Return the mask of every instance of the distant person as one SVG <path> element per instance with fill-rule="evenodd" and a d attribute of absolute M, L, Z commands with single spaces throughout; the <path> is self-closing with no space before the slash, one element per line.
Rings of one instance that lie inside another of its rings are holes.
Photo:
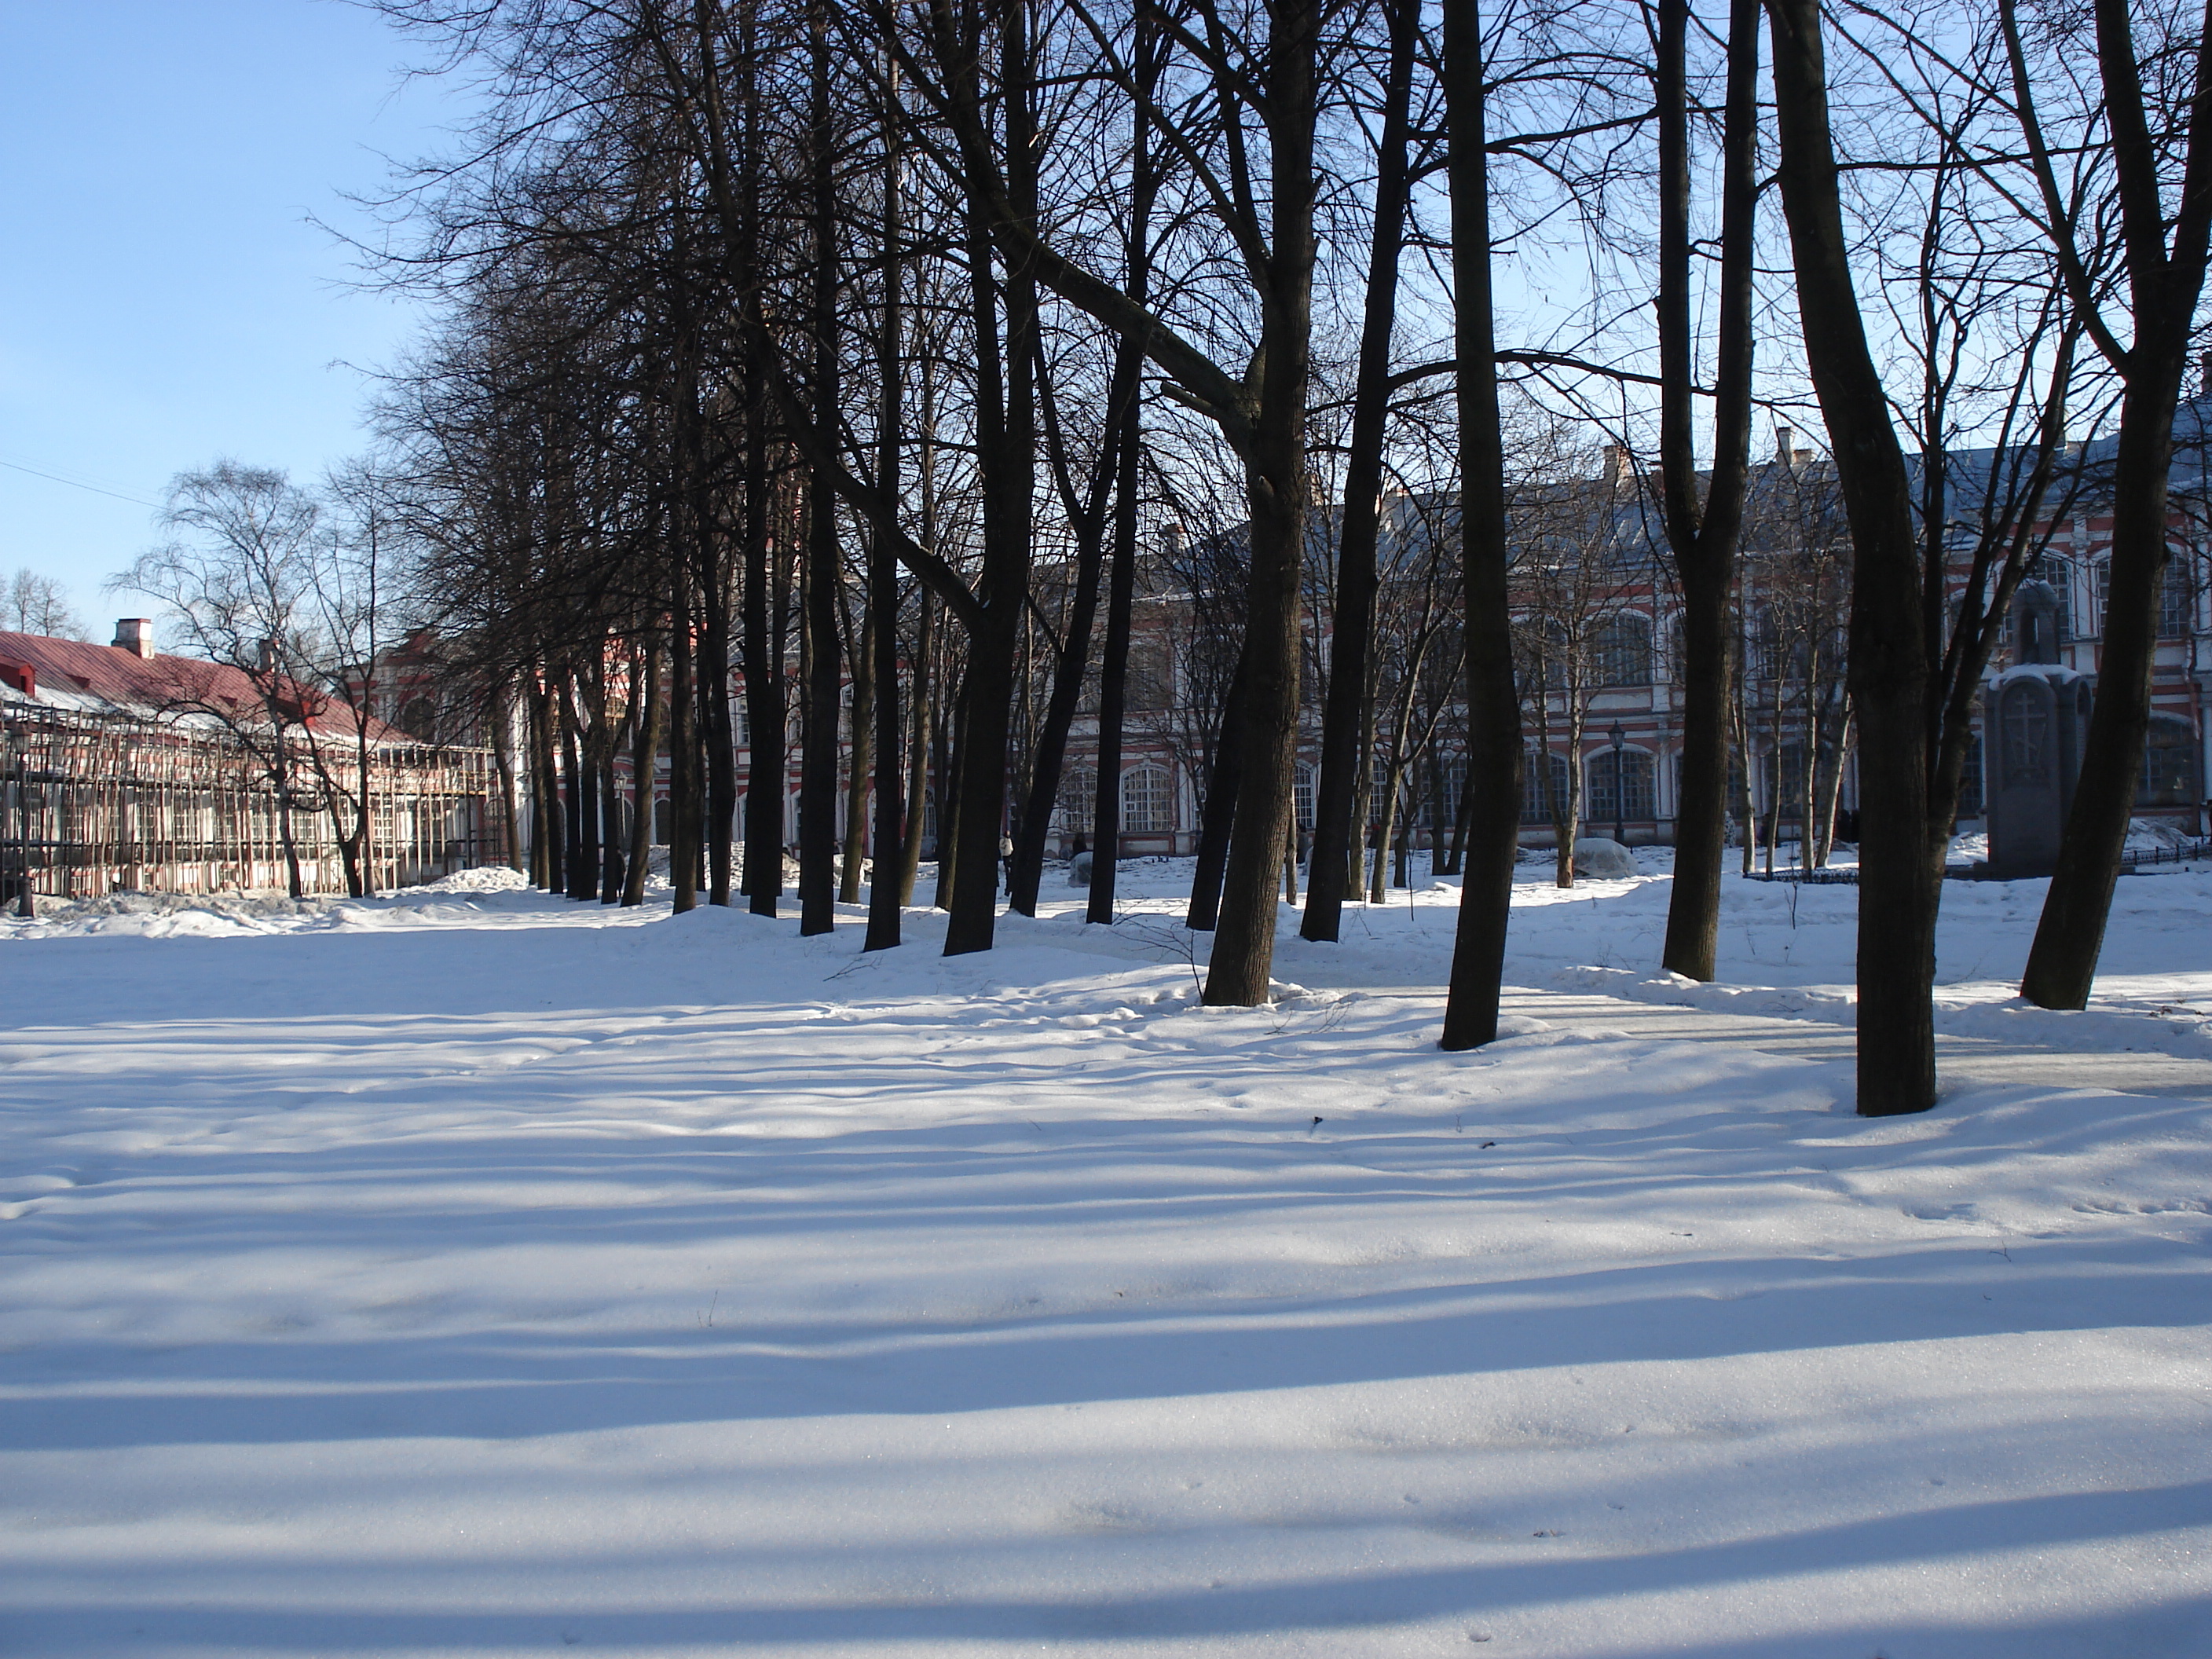
<path fill-rule="evenodd" d="M 1093 855 L 1085 837 L 1079 836 L 1073 841 L 1070 863 L 1069 882 L 1072 886 L 1087 889 L 1092 879 Z"/>

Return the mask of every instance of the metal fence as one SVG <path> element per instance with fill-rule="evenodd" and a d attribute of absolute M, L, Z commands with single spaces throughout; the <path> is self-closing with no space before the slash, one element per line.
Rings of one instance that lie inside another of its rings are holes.
<path fill-rule="evenodd" d="M 354 757 L 328 751 L 319 774 L 309 739 L 297 734 L 242 733 L 193 718 L 97 714 L 12 702 L 0 706 L 0 902 L 20 903 L 27 885 L 32 896 L 76 898 L 122 890 L 182 893 L 286 890 L 293 857 L 307 894 L 345 891 L 340 832 L 354 829 Z M 366 876 L 377 889 L 409 884 L 507 857 L 489 750 L 412 745 L 380 747 L 371 765 Z"/>
<path fill-rule="evenodd" d="M 2212 859 L 2212 839 L 2204 839 L 2124 855 L 2119 864 L 2123 874 L 2163 864 L 2178 864 Z M 1778 867 L 1771 872 L 1756 871 L 1747 872 L 1753 880 L 1816 884 L 1857 885 L 1858 873 L 1856 867 L 1801 869 Z M 1989 879 L 1985 863 L 1946 865 L 1943 875 L 1949 879 L 1972 880 Z"/>

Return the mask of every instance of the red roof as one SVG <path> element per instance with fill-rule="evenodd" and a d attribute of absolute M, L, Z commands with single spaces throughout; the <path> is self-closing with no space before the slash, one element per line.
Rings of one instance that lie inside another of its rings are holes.
<path fill-rule="evenodd" d="M 21 689 L 21 674 L 6 672 L 11 667 L 32 671 L 38 701 L 51 706 L 80 706 L 88 697 L 137 713 L 204 710 L 259 719 L 264 708 L 262 691 L 251 677 L 237 667 L 193 658 L 159 653 L 143 659 L 131 648 L 0 631 L 0 682 Z M 356 730 L 352 712 L 341 700 L 311 688 L 300 688 L 307 715 L 318 731 L 349 738 Z M 368 734 L 377 742 L 408 743 L 414 740 L 371 718 Z"/>

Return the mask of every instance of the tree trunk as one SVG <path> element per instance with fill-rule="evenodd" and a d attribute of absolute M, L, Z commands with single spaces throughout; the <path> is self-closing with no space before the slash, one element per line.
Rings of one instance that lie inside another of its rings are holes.
<path fill-rule="evenodd" d="M 841 575 L 835 495 L 829 479 L 817 473 L 811 481 L 805 574 L 801 595 L 805 692 L 799 815 L 801 936 L 824 934 L 835 927 L 836 833 L 836 823 L 841 684 L 837 614 Z M 828 22 L 819 0 L 810 10 L 811 222 L 813 258 L 811 415 L 817 430 L 835 434 L 840 417 L 837 219 Z"/>
<path fill-rule="evenodd" d="M 1193 931 L 1213 931 L 1218 925 L 1233 818 L 1237 810 L 1245 727 L 1242 708 L 1246 694 L 1245 668 L 1241 656 L 1223 708 L 1201 809 L 1192 889 L 1185 923 Z"/>
<path fill-rule="evenodd" d="M 562 793 L 556 707 L 549 670 L 539 670 L 532 694 L 532 737 L 534 745 L 533 877 L 537 885 L 550 893 L 565 888 L 566 860 L 566 828 Z"/>
<path fill-rule="evenodd" d="M 1476 778 L 1470 766 L 1454 809 L 1451 837 L 1443 874 L 1459 875 L 1475 807 L 1476 795 Z"/>
<path fill-rule="evenodd" d="M 520 831 L 515 760 L 511 745 L 514 720 L 511 682 L 495 695 L 491 707 L 492 747 L 500 793 L 499 805 L 504 864 L 519 872 L 527 872 Z"/>
<path fill-rule="evenodd" d="M 2045 1007 L 2079 1010 L 2089 996 L 2133 808 L 2148 730 L 2161 579 L 2169 554 L 2168 494 L 2175 414 L 2206 270 L 2212 209 L 2212 0 L 2196 36 L 2185 171 L 2166 247 L 2168 215 L 2126 0 L 2095 0 L 2097 51 L 2112 146 L 2134 330 L 2132 345 L 2120 368 L 2124 387 L 2113 473 L 2110 581 L 2096 693 L 2072 807 L 2022 982 L 2022 996 Z"/>
<path fill-rule="evenodd" d="M 574 900 L 589 899 L 595 893 L 598 878 L 597 787 L 585 745 L 580 714 L 576 707 L 576 689 L 573 683 L 564 684 L 559 695 L 565 767 L 569 782 L 567 802 L 568 858 L 565 894 Z"/>
<path fill-rule="evenodd" d="M 1443 78 L 1449 142 L 1449 173 L 1455 291 L 1455 378 L 1462 492 L 1462 536 L 1470 775 L 1484 781 L 1473 812 L 1441 1047 L 1462 1051 L 1496 1038 L 1517 840 L 1522 762 L 1518 698 L 1514 681 L 1502 438 L 1494 369 L 1495 347 L 1486 149 L 1486 114 L 1479 0 L 1444 0 Z"/>
<path fill-rule="evenodd" d="M 864 951 L 892 948 L 901 944 L 902 908 L 911 883 L 902 832 L 908 799 L 901 773 L 903 726 L 899 692 L 899 582 L 896 549 L 879 531 L 870 537 L 867 605 L 872 633 L 873 788 L 872 868 Z M 900 500 L 901 426 L 904 395 L 900 359 L 904 340 L 902 244 L 902 161 L 896 76 L 886 76 L 881 240 L 884 265 L 884 301 L 878 334 L 878 488 L 894 503 Z M 914 672 L 918 688 L 924 674 L 918 661 Z"/>
<path fill-rule="evenodd" d="M 734 735 L 731 708 L 730 593 L 727 550 L 705 478 L 705 455 L 696 458 L 701 476 L 693 489 L 695 538 L 702 603 L 696 672 L 699 708 L 699 728 L 704 755 L 705 859 L 708 902 L 726 908 L 731 902 L 730 878 L 737 797 Z"/>
<path fill-rule="evenodd" d="M 1409 0 L 1393 0 L 1386 8 L 1390 40 L 1364 305 L 1340 526 L 1328 680 L 1324 702 L 1311 870 L 1300 933 L 1306 939 L 1335 941 L 1339 935 L 1355 806 L 1366 793 L 1358 769 L 1358 732 L 1372 646 L 1383 444 L 1389 415 L 1391 352 L 1407 197 L 1409 107 L 1419 9 Z"/>
<path fill-rule="evenodd" d="M 744 478 L 745 575 L 742 645 L 748 742 L 743 887 L 753 914 L 775 918 L 782 889 L 783 832 L 787 715 L 781 661 L 781 626 L 771 621 L 770 496 L 761 421 L 757 406 L 749 416 Z"/>
<path fill-rule="evenodd" d="M 990 949 L 994 942 L 1016 657 L 1028 594 L 1032 539 L 1036 410 L 1034 379 L 1038 321 L 1036 276 L 1026 258 L 1010 258 L 994 302 L 990 261 L 992 205 L 980 179 L 971 181 L 969 234 L 979 362 L 977 392 L 983 507 L 983 617 L 970 635 L 960 744 L 961 795 L 957 874 L 945 949 L 946 956 Z M 1036 211 L 1036 144 L 1031 121 L 1030 63 L 1024 6 L 1012 3 L 997 9 L 1007 190 L 1012 212 L 1032 236 Z M 1004 310 L 1003 351 L 995 324 Z"/>
<path fill-rule="evenodd" d="M 951 915 L 957 883 L 957 848 L 961 835 L 962 772 L 964 763 L 964 732 L 969 698 L 969 677 L 963 663 L 950 707 L 933 735 L 937 749 L 933 771 L 939 789 L 935 907 Z"/>
<path fill-rule="evenodd" d="M 665 702 L 660 692 L 663 656 L 658 635 L 649 635 L 644 654 L 640 695 L 644 700 L 635 721 L 633 756 L 632 827 L 629 862 L 622 902 L 628 908 L 643 903 L 648 872 L 649 851 L 653 843 L 659 757 L 665 734 Z"/>
<path fill-rule="evenodd" d="M 1848 762 L 1852 738 L 1853 721 L 1848 696 L 1844 702 L 1832 749 L 1832 760 L 1825 767 L 1815 808 L 1818 832 L 1815 867 L 1826 867 L 1832 852 L 1834 825 L 1841 792 L 1840 786 Z"/>
<path fill-rule="evenodd" d="M 860 902 L 864 860 L 867 857 L 869 792 L 875 768 L 873 716 L 877 627 L 872 604 L 874 585 L 872 580 L 856 631 L 848 605 L 840 604 L 849 666 L 850 706 L 848 715 L 848 753 L 846 764 L 845 823 L 840 857 L 838 902 L 854 906 Z M 869 556 L 872 577 L 875 558 L 872 545 Z"/>
<path fill-rule="evenodd" d="M 782 890 L 788 715 L 784 665 L 783 538 L 770 535 L 780 498 L 770 476 L 763 368 L 755 357 L 761 337 L 759 284 L 749 279 L 758 237 L 757 100 L 753 8 L 742 14 L 739 64 L 743 155 L 739 170 L 737 252 L 744 292 L 740 301 L 750 324 L 741 382 L 744 422 L 741 507 L 744 580 L 741 646 L 748 742 L 742 886 L 751 914 L 775 918 Z M 771 541 L 777 544 L 771 570 Z"/>
<path fill-rule="evenodd" d="M 689 573 L 680 568 L 674 574 L 672 603 L 670 714 L 670 878 L 673 913 L 684 914 L 696 907 L 696 878 L 702 819 L 698 786 L 697 705 Z"/>
<path fill-rule="evenodd" d="M 949 664 L 942 663 L 934 630 L 935 597 L 925 584 L 918 595 L 915 706 L 908 778 L 908 816 L 902 850 L 901 902 L 912 904 L 932 799 L 938 804 L 939 850 L 950 805 L 941 740 L 944 690 Z M 934 546 L 938 531 L 937 401 L 935 356 L 927 350 L 922 354 L 918 486 L 921 540 Z"/>
<path fill-rule="evenodd" d="M 1018 827 L 1014 860 L 1008 883 L 1010 908 L 1026 915 L 1036 915 L 1047 842 L 1063 773 L 1066 745 L 1085 678 L 1098 599 L 1104 543 L 1109 530 L 1100 491 L 1116 474 L 1115 452 L 1123 425 L 1117 412 L 1135 394 L 1142 361 L 1135 343 L 1126 338 L 1119 344 L 1109 396 L 1109 415 L 1088 499 L 1078 498 L 1049 392 L 1044 401 L 1045 428 L 1076 548 L 1076 578 L 1065 631 L 1054 665 L 1052 687 L 1033 750 L 1031 777 Z"/>
<path fill-rule="evenodd" d="M 1141 473 L 1141 404 L 1133 397 L 1121 413 L 1106 627 L 1102 655 L 1092 842 L 1092 873 L 1086 900 L 1085 924 L 1112 925 L 1115 919 L 1127 663 L 1132 628 Z M 1132 259 L 1133 280 L 1141 295 L 1146 264 Z M 1141 234 L 1148 239 L 1144 255 L 1149 259 L 1148 227 L 1132 232 L 1133 254 Z M 1149 179 L 1148 165 L 1138 176 Z"/>
<path fill-rule="evenodd" d="M 1753 752 L 1749 710 L 1747 702 L 1750 648 L 1746 636 L 1747 605 L 1739 602 L 1731 644 L 1730 701 L 1729 705 L 1731 763 L 1729 774 L 1730 810 L 1741 829 L 1740 875 L 1749 876 L 1754 869 L 1758 839 L 1755 805 L 1752 792 Z"/>
<path fill-rule="evenodd" d="M 1790 237 L 1808 365 L 1833 448 L 1854 550 L 1850 641 L 1850 685 L 1863 734 L 1860 784 L 1862 828 L 1858 929 L 1857 1110 L 1868 1116 L 1924 1111 L 1936 1103 L 1932 989 L 1942 866 L 1928 845 L 1929 731 L 1928 677 L 1919 564 L 1908 475 L 1882 386 L 1863 333 L 1841 217 L 1838 172 L 1830 131 L 1819 0 L 1766 0 L 1772 35 L 1780 149 L 1778 173 Z"/>
<path fill-rule="evenodd" d="M 1298 680 L 1303 641 L 1300 611 L 1309 499 L 1306 419 L 1316 244 L 1313 227 L 1319 0 L 1276 0 L 1271 8 L 1265 72 L 1273 223 L 1261 311 L 1259 396 L 1245 466 L 1250 515 L 1243 715 L 1238 748 L 1237 788 L 1216 937 L 1202 994 L 1207 1006 L 1262 1006 L 1268 1000 L 1278 910 L 1278 860 L 1291 823 L 1299 710 Z"/>
<path fill-rule="evenodd" d="M 1397 845 L 1404 788 L 1407 750 L 1411 739 L 1414 697 L 1418 690 L 1419 654 L 1409 653 L 1403 684 L 1393 718 L 1393 731 L 1369 897 L 1372 903 L 1387 902 L 1385 859 L 1396 850 L 1401 866 L 1397 885 L 1407 885 L 1402 868 L 1402 849 Z"/>
<path fill-rule="evenodd" d="M 624 838 L 621 832 L 621 799 L 614 768 L 611 740 L 602 740 L 605 751 L 599 768 L 600 786 L 599 809 L 602 827 L 599 902 L 611 906 L 622 901 L 627 872 L 623 854 Z"/>
<path fill-rule="evenodd" d="M 1701 513 L 1697 509 L 1691 419 L 1695 369 L 1691 318 L 1689 102 L 1685 65 L 1689 0 L 1659 0 L 1658 101 L 1661 155 L 1660 295 L 1662 506 L 1682 592 L 1682 746 L 1677 788 L 1674 872 L 1662 961 L 1669 970 L 1701 981 L 1715 978 L 1721 878 L 1727 835 L 1730 690 L 1729 609 L 1747 476 L 1754 340 L 1752 320 L 1757 178 L 1759 0 L 1730 0 L 1725 125 L 1722 142 L 1723 212 L 1716 393 L 1715 464 Z"/>
<path fill-rule="evenodd" d="M 837 769 L 840 718 L 840 659 L 835 590 L 841 575 L 836 538 L 835 497 L 819 478 L 809 490 L 809 530 L 802 592 L 804 696 L 799 804 L 799 871 L 800 933 L 803 937 L 829 933 L 835 925 Z"/>
<path fill-rule="evenodd" d="M 933 596 L 925 586 L 917 596 L 918 612 L 909 742 L 907 766 L 904 824 L 896 881 L 896 899 L 902 908 L 913 902 L 929 806 L 931 732 L 938 718 L 938 684 L 933 654 Z"/>

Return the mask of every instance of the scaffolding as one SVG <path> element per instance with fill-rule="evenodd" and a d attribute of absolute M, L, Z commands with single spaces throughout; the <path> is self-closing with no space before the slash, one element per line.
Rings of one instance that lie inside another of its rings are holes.
<path fill-rule="evenodd" d="M 246 737 L 194 717 L 86 713 L 11 701 L 0 704 L 0 902 L 23 908 L 23 897 L 82 898 L 117 891 L 191 893 L 283 891 L 289 887 L 283 823 L 287 817 L 306 894 L 344 893 L 339 814 L 351 825 L 351 805 L 317 778 L 307 744 L 288 732 L 281 764 L 270 733 Z M 409 885 L 507 859 L 489 750 L 381 744 L 372 762 L 367 877 L 376 890 Z M 351 778 L 349 754 L 339 775 Z"/>

